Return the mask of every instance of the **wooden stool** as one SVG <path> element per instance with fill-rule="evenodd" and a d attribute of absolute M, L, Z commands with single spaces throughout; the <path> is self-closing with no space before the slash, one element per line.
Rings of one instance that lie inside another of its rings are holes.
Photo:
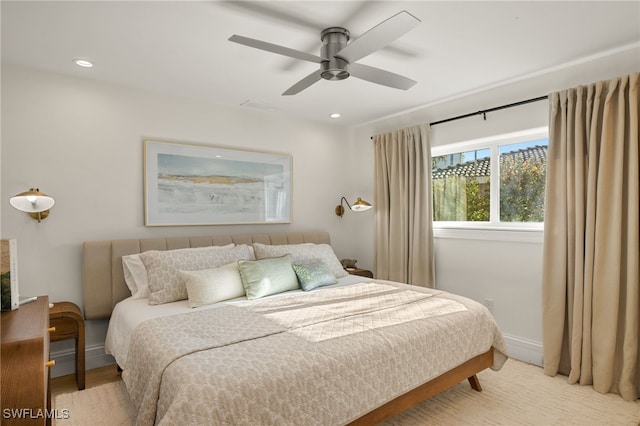
<path fill-rule="evenodd" d="M 85 389 L 85 328 L 83 316 L 78 306 L 70 302 L 57 302 L 49 310 L 50 327 L 55 327 L 55 331 L 50 334 L 50 341 L 53 342 L 74 338 L 75 342 L 76 372 L 76 380 L 79 391 Z"/>

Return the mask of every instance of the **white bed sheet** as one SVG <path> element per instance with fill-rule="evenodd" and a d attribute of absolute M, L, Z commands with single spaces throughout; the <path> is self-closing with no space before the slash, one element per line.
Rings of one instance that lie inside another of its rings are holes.
<path fill-rule="evenodd" d="M 113 356 L 120 368 L 125 369 L 130 340 L 135 328 L 146 320 L 202 310 L 218 308 L 227 304 L 236 304 L 247 300 L 246 297 L 242 297 L 223 302 L 194 308 L 190 308 L 187 300 L 183 300 L 159 305 L 148 305 L 148 299 L 134 299 L 130 297 L 116 304 L 110 319 L 105 342 L 105 352 Z M 338 283 L 327 287 L 332 287 L 374 281 L 369 278 L 353 275 L 348 276 L 337 279 Z M 280 295 L 267 296 L 272 298 Z M 298 292 L 303 290 L 294 290 Z M 285 292 L 289 294 L 293 292 Z"/>

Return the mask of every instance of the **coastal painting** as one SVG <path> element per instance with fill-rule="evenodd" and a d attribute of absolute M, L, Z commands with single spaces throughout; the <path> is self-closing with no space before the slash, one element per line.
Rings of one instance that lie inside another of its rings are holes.
<path fill-rule="evenodd" d="M 292 160 L 290 155 L 240 150 L 211 146 L 149 140 L 144 140 L 145 164 L 145 226 L 278 223 L 291 223 L 291 176 Z"/>

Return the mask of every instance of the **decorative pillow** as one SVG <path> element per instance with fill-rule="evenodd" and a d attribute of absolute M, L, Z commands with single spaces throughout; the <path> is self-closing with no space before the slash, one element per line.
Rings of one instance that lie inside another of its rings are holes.
<path fill-rule="evenodd" d="M 140 256 L 146 268 L 150 293 L 149 298 L 149 305 L 155 305 L 186 299 L 188 295 L 185 285 L 179 275 L 179 271 L 190 271 L 215 268 L 242 259 L 250 259 L 249 247 L 245 245 L 239 245 L 232 248 L 222 248 L 214 246 L 195 249 L 183 249 L 167 251 L 149 251 L 141 253 Z"/>
<path fill-rule="evenodd" d="M 336 277 L 331 271 L 326 264 L 320 262 L 318 263 L 298 265 L 294 264 L 292 266 L 295 272 L 300 285 L 304 291 L 308 291 L 323 286 L 337 283 Z"/>
<path fill-rule="evenodd" d="M 217 268 L 211 269 L 192 271 L 179 271 L 179 274 L 183 281 L 187 290 L 188 296 L 189 306 L 193 308 L 239 297 L 244 296 L 245 292 L 239 272 L 237 261 Z"/>
<path fill-rule="evenodd" d="M 124 277 L 125 281 L 132 294 L 133 299 L 149 298 L 149 288 L 148 284 L 147 271 L 139 253 L 138 254 L 126 255 L 122 257 Z M 218 248 L 231 248 L 235 246 L 235 244 L 231 243 L 223 246 L 202 247 L 205 248 L 209 248 L 213 247 Z M 186 251 L 191 250 L 197 251 L 203 248 L 189 248 L 187 249 L 178 249 Z"/>
<path fill-rule="evenodd" d="M 248 299 L 254 299 L 291 290 L 299 289 L 298 281 L 291 264 L 291 258 L 288 254 L 282 257 L 257 260 L 238 260 L 239 271 L 246 294 Z"/>
<path fill-rule="evenodd" d="M 349 275 L 344 269 L 332 249 L 328 244 L 307 244 L 277 245 L 266 245 L 259 243 L 253 243 L 255 254 L 257 259 L 269 258 L 282 256 L 290 253 L 293 264 L 306 264 L 322 262 L 326 264 L 334 275 L 338 278 Z"/>

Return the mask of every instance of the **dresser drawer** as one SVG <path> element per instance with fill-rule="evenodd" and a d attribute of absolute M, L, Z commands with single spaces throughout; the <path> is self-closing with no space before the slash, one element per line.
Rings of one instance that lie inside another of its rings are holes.
<path fill-rule="evenodd" d="M 49 381 L 49 345 L 50 341 L 49 332 L 49 305 L 47 296 L 40 296 L 36 301 L 28 303 L 13 311 L 2 313 L 1 322 L 1 389 L 2 425 L 35 424 L 47 424 L 47 417 L 50 401 L 48 385 Z"/>

